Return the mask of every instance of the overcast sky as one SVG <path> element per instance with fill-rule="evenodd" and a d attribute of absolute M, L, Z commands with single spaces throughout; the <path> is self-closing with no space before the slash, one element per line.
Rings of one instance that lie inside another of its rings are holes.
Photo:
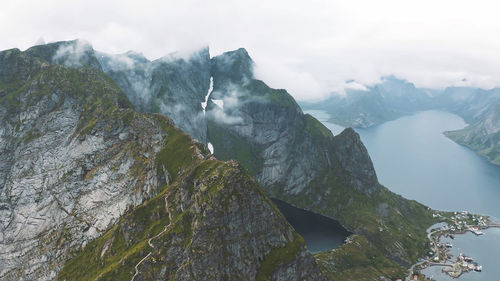
<path fill-rule="evenodd" d="M 274 88 L 286 88 L 298 100 L 319 99 L 334 91 L 343 92 L 349 79 L 364 85 L 376 83 L 381 76 L 393 74 L 413 82 L 420 87 L 438 88 L 453 85 L 467 85 L 489 88 L 500 85 L 500 6 L 499 1 L 423 0 L 391 0 L 363 1 L 359 0 L 259 1 L 214 0 L 194 1 L 183 0 L 169 1 L 118 1 L 90 1 L 46 0 L 42 1 L 2 0 L 0 12 L 0 49 L 17 48 L 26 49 L 42 37 L 47 42 L 80 38 L 88 40 L 97 50 L 113 53 L 118 53 L 133 50 L 143 53 L 152 60 L 174 51 L 186 53 L 206 45 L 210 46 L 212 55 L 244 46 L 257 64 L 256 74 Z"/>

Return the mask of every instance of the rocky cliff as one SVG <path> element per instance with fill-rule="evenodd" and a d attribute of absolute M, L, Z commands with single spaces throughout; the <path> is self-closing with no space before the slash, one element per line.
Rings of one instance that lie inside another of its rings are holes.
<path fill-rule="evenodd" d="M 170 120 L 162 116 L 137 113 L 121 89 L 95 65 L 92 49 L 84 48 L 81 56 L 56 60 L 61 49 L 79 50 L 72 42 L 36 47 L 23 52 L 16 49 L 0 52 L 0 280 L 96 280 L 113 280 L 163 278 L 211 280 L 217 279 L 274 280 L 323 279 L 314 260 L 305 248 L 303 240 L 290 226 L 252 178 L 235 163 L 225 163 L 209 159 L 209 152 L 203 145 L 176 128 Z"/>

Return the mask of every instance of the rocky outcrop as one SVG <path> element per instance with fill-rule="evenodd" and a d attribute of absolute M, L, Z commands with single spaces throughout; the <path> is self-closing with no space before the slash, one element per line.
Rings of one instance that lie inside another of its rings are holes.
<path fill-rule="evenodd" d="M 356 188 L 360 191 L 365 192 L 369 194 L 378 191 L 378 180 L 370 158 L 368 152 L 362 143 L 359 135 L 351 128 L 347 128 L 333 139 L 333 143 L 336 148 L 335 153 L 343 170 L 349 175 L 345 178 L 348 184 Z"/>

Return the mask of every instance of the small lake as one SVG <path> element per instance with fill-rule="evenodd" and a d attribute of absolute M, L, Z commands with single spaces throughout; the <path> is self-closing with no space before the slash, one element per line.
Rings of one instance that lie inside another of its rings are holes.
<path fill-rule="evenodd" d="M 494 165 L 468 148 L 457 144 L 444 136 L 443 131 L 460 129 L 468 125 L 458 116 L 444 111 L 424 111 L 413 115 L 404 117 L 365 129 L 356 128 L 371 157 L 380 182 L 394 192 L 400 194 L 409 199 L 414 199 L 435 209 L 455 211 L 465 210 L 500 218 L 500 166 Z M 456 236 L 452 252 L 456 254 L 461 252 L 472 257 L 484 267 L 483 272 L 465 274 L 459 280 L 498 280 L 496 269 L 500 264 L 500 229 L 488 229 L 483 236 L 476 236 L 470 233 Z M 328 114 L 322 110 L 304 111 L 314 116 L 332 131 L 337 136 L 344 128 L 328 121 Z M 437 280 L 452 280 L 441 272 L 441 268 L 428 268 L 426 272 Z"/>
<path fill-rule="evenodd" d="M 312 253 L 317 253 L 337 248 L 343 244 L 348 236 L 352 234 L 352 233 L 346 230 L 339 222 L 324 216 L 305 210 L 293 206 L 281 200 L 273 199 L 273 201 L 283 214 L 288 221 L 297 232 L 305 239 L 308 250 Z"/>

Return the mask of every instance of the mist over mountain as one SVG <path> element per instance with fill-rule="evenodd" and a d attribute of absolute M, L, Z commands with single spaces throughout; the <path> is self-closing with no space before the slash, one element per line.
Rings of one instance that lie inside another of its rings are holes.
<path fill-rule="evenodd" d="M 345 95 L 335 95 L 323 101 L 317 102 L 302 102 L 301 106 L 305 109 L 323 110 L 329 113 L 331 122 L 347 127 L 367 128 L 373 126 L 424 110 L 442 110 L 451 112 L 460 116 L 470 125 L 466 129 L 446 133 L 446 136 L 459 143 L 465 145 L 486 157 L 493 163 L 499 164 L 498 152 L 500 147 L 496 136 L 500 131 L 497 125 L 500 121 L 497 116 L 497 108 L 500 104 L 500 88 L 495 88 L 488 90 L 471 87 L 448 87 L 444 89 L 418 89 L 410 82 L 390 76 L 381 78 L 381 83 L 370 86 L 362 90 L 347 90 Z"/>
<path fill-rule="evenodd" d="M 405 80 L 399 79 L 393 76 L 390 76 L 381 78 L 381 83 L 370 86 L 365 89 L 360 90 L 348 89 L 344 95 L 333 94 L 329 99 L 323 101 L 311 103 L 303 102 L 301 104 L 304 109 L 318 109 L 327 111 L 330 115 L 331 121 L 340 125 L 347 127 L 359 127 L 364 128 L 380 124 L 387 121 L 422 110 L 427 109 L 432 107 L 432 99 L 425 90 L 418 89 L 411 83 Z"/>

